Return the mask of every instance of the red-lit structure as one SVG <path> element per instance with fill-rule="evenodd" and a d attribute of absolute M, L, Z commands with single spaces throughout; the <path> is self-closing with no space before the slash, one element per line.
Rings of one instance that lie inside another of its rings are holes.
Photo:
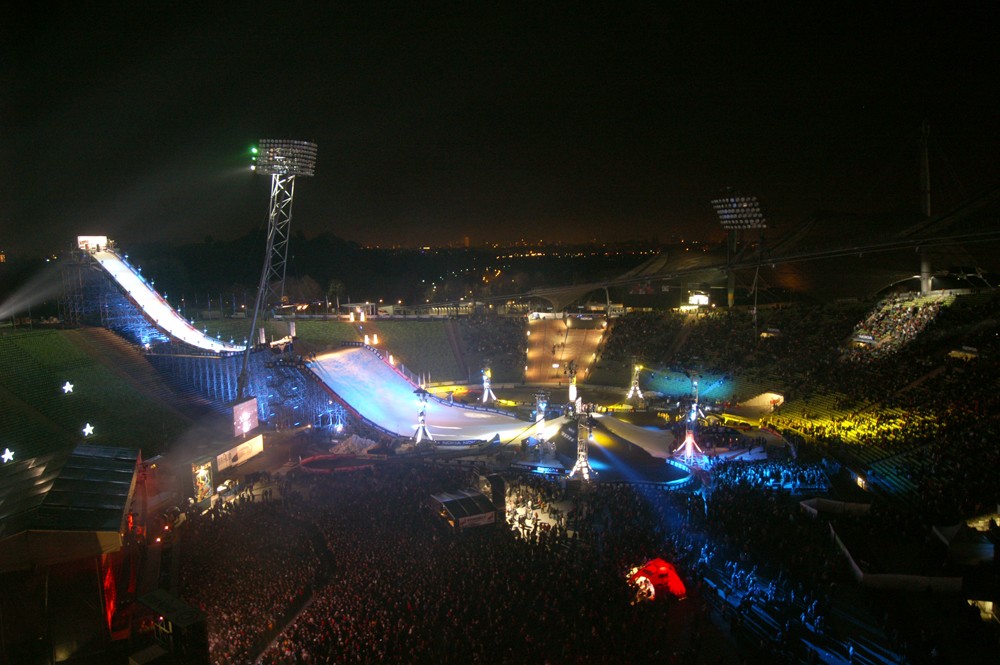
<path fill-rule="evenodd" d="M 628 583 L 636 589 L 637 601 L 650 601 L 661 600 L 671 597 L 683 600 L 686 596 L 686 587 L 678 574 L 674 565 L 660 558 L 649 561 L 641 567 L 632 569 L 628 575 Z"/>

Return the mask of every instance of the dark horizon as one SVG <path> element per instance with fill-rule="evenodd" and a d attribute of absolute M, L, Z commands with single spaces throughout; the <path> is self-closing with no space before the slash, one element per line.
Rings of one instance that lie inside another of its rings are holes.
<path fill-rule="evenodd" d="M 180 244 L 233 239 L 264 226 L 267 214 L 268 178 L 249 173 L 249 147 L 262 137 L 313 140 L 320 145 L 316 176 L 297 182 L 293 227 L 311 237 L 326 233 L 365 245 L 420 247 L 486 243 L 706 239 L 721 235 L 709 201 L 729 186 L 760 197 L 773 230 L 786 230 L 818 211 L 919 214 L 919 124 L 931 125 L 932 204 L 938 212 L 997 183 L 995 74 L 995 8 L 924 7 L 907 14 L 861 4 L 858 9 L 790 6 L 777 13 L 737 8 L 717 13 L 704 6 L 684 11 L 634 4 L 601 12 L 487 7 L 441 9 L 310 7 L 237 14 L 210 7 L 106 13 L 72 7 L 51 16 L 26 8 L 12 9 L 3 74 L 12 83 L 1 105 L 10 130 L 0 154 L 9 186 L 0 199 L 0 249 L 15 253 L 49 253 L 81 234 L 107 234 L 127 246 L 141 241 Z"/>

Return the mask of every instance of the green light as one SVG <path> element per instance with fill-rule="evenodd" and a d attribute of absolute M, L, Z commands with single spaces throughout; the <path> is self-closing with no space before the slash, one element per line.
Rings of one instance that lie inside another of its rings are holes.
<path fill-rule="evenodd" d="M 255 155 L 258 153 L 258 148 L 255 146 L 251 148 L 251 153 Z"/>

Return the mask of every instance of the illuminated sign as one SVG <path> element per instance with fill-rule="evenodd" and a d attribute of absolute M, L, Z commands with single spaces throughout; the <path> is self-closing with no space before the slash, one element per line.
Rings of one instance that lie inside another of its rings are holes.
<path fill-rule="evenodd" d="M 194 494 L 194 499 L 196 503 L 200 503 L 208 499 L 213 492 L 212 473 L 211 461 L 200 464 L 192 464 L 192 470 Z"/>
<path fill-rule="evenodd" d="M 85 251 L 100 251 L 107 248 L 108 242 L 107 236 L 78 236 L 77 240 L 78 248 Z"/>
<path fill-rule="evenodd" d="M 240 444 L 216 457 L 217 467 L 219 472 L 229 468 L 237 466 L 247 461 L 258 454 L 263 453 L 263 435 L 258 435 Z"/>

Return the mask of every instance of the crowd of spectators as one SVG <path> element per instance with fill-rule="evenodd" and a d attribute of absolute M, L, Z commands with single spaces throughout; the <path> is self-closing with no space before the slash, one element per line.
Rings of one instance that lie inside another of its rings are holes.
<path fill-rule="evenodd" d="M 300 478 L 283 488 L 280 502 L 241 502 L 193 521 L 183 535 L 185 597 L 208 613 L 212 663 L 242 662 L 262 651 L 260 662 L 280 664 L 404 662 L 505 663 L 733 662 L 736 640 L 757 657 L 806 660 L 820 638 L 825 648 L 848 649 L 849 621 L 872 621 L 870 609 L 853 607 L 840 591 L 851 579 L 824 521 L 803 516 L 789 487 L 776 490 L 774 478 L 789 484 L 823 476 L 821 464 L 766 461 L 754 464 L 721 463 L 711 468 L 710 492 L 664 492 L 660 487 L 599 483 L 586 492 L 570 492 L 558 482 L 531 474 L 507 474 L 507 513 L 531 515 L 525 524 L 507 526 L 501 513 L 497 525 L 456 533 L 427 506 L 430 494 L 472 485 L 476 477 L 467 470 L 427 463 L 391 463 L 362 473 Z M 673 562 L 690 590 L 687 603 L 637 604 L 624 579 L 627 571 L 657 556 Z M 889 615 L 879 621 L 891 636 L 883 647 L 891 652 L 920 654 L 938 644 L 940 635 L 933 631 L 921 642 Z M 901 523 L 920 529 L 917 521 L 889 513 L 865 523 L 865 528 L 890 529 Z M 272 635 L 314 588 L 308 603 L 266 649 L 260 637 Z"/>
<path fill-rule="evenodd" d="M 428 465 L 388 465 L 371 473 L 305 480 L 304 501 L 335 565 L 328 581 L 284 633 L 263 653 L 263 663 L 360 663 L 375 662 L 446 663 L 641 662 L 658 653 L 661 659 L 679 647 L 665 628 L 666 610 L 662 607 L 632 608 L 624 574 L 637 558 L 659 550 L 646 531 L 639 502 L 617 500 L 617 493 L 631 497 L 629 489 L 600 490 L 591 498 L 579 499 L 564 529 L 518 531 L 499 525 L 456 534 L 426 507 L 428 495 L 469 481 L 465 472 Z M 543 509 L 562 492 L 557 488 L 513 484 L 513 491 Z"/>
<path fill-rule="evenodd" d="M 841 303 L 827 306 L 799 304 L 761 308 L 755 316 L 747 310 L 715 311 L 696 317 L 683 344 L 669 355 L 670 342 L 647 347 L 647 353 L 664 367 L 689 364 L 735 377 L 736 393 L 729 399 L 740 402 L 756 393 L 739 394 L 740 386 L 780 393 L 785 401 L 766 420 L 785 435 L 821 444 L 863 473 L 879 460 L 893 457 L 896 475 L 908 480 L 905 488 L 887 487 L 891 491 L 902 491 L 932 519 L 956 520 L 1000 501 L 1000 482 L 988 470 L 995 452 L 982 442 L 993 440 L 1000 429 L 996 417 L 1000 400 L 992 386 L 1000 367 L 995 316 L 1000 307 L 1000 295 L 961 296 L 949 307 L 941 297 L 917 299 L 896 295 L 880 303 Z M 613 324 L 606 349 L 640 343 L 630 332 L 641 325 L 645 339 L 676 336 L 676 332 L 663 316 L 629 314 Z M 877 337 L 907 342 L 893 345 L 893 354 L 864 352 L 865 362 L 849 362 L 852 333 L 864 327 Z M 948 355 L 955 349 L 972 349 L 957 358 Z M 891 484 L 889 474 L 880 477 Z"/>
<path fill-rule="evenodd" d="M 608 338 L 601 352 L 602 360 L 627 363 L 637 358 L 645 362 L 661 362 L 675 343 L 676 339 L 684 324 L 685 316 L 669 312 L 628 314 L 615 320 L 613 327 L 614 334 Z"/>
<path fill-rule="evenodd" d="M 188 603 L 202 610 L 207 616 L 210 651 L 213 665 L 234 665 L 247 663 L 263 646 L 263 640 L 288 619 L 289 609 L 306 599 L 311 592 L 320 568 L 320 558 L 302 514 L 295 509 L 294 501 L 254 501 L 242 493 L 237 501 L 220 503 L 206 515 L 194 517 L 185 523 L 181 549 L 180 585 L 182 596 Z"/>
<path fill-rule="evenodd" d="M 712 466 L 712 482 L 738 486 L 746 486 L 761 489 L 783 489 L 797 492 L 806 489 L 824 492 L 830 487 L 827 472 L 821 463 L 800 463 L 796 461 L 771 461 L 749 462 L 734 460 L 726 460 Z"/>
<path fill-rule="evenodd" d="M 897 294 L 882 300 L 855 330 L 854 338 L 866 340 L 845 353 L 846 357 L 853 362 L 867 362 L 873 359 L 892 354 L 911 342 L 934 320 L 940 311 L 944 300 L 944 296 L 934 296 L 919 298 L 913 294 Z"/>

